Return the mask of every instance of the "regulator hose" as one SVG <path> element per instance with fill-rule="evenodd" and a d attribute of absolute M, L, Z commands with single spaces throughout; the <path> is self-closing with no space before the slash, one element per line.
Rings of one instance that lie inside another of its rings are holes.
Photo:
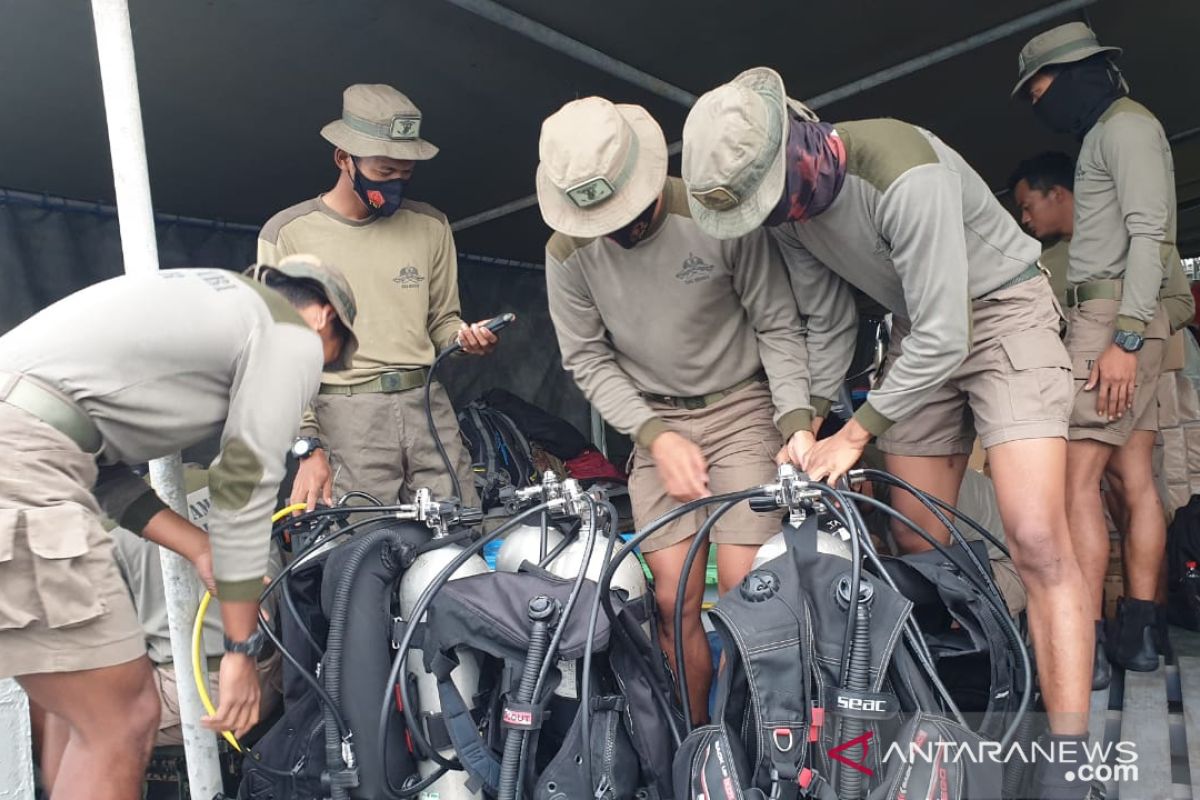
<path fill-rule="evenodd" d="M 853 626 L 853 637 L 849 668 L 843 688 L 858 693 L 870 691 L 871 644 L 870 629 L 870 605 L 874 593 L 870 582 L 860 582 L 856 588 L 850 577 L 843 577 L 837 585 L 837 600 L 844 610 L 849 611 L 853 592 L 857 589 L 857 602 L 853 619 L 847 621 Z M 855 769 L 846 770 L 838 763 L 836 783 L 838 797 L 844 800 L 861 800 L 864 796 L 864 774 Z M 840 742 L 851 742 L 863 733 L 865 726 L 863 720 L 850 716 L 843 716 L 841 723 Z"/>
<path fill-rule="evenodd" d="M 677 584 L 677 591 L 674 602 L 672 625 L 673 646 L 676 670 L 676 679 L 683 713 L 685 734 L 690 734 L 693 728 L 691 708 L 686 671 L 684 667 L 684 648 L 682 639 L 683 613 L 686 591 L 692 568 L 700 550 L 710 537 L 711 531 L 717 521 L 741 501 L 728 501 L 720 506 L 701 526 L 690 545 L 684 560 L 683 569 Z"/>
<path fill-rule="evenodd" d="M 433 417 L 431 392 L 435 374 L 442 361 L 449 356 L 459 352 L 463 347 L 456 341 L 444 349 L 436 356 L 427 373 L 424 385 L 424 409 L 429 432 L 452 484 L 453 497 L 459 501 L 462 497 L 462 488 L 456 471 L 451 462 Z M 492 332 L 497 333 L 517 318 L 511 313 L 504 313 L 496 317 L 483 326 Z"/>
<path fill-rule="evenodd" d="M 549 647 L 550 629 L 556 613 L 556 604 L 546 595 L 538 595 L 530 600 L 528 607 L 528 617 L 531 623 L 529 650 L 525 659 L 522 674 L 516 695 L 516 703 L 522 706 L 528 706 L 533 702 L 542 662 L 552 652 Z M 528 734 L 529 729 L 510 729 L 506 735 L 497 794 L 498 800 L 515 800 L 520 769 L 520 762 Z"/>

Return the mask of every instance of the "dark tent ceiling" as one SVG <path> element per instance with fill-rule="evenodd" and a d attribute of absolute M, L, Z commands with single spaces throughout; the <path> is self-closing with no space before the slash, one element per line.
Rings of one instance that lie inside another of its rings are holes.
<path fill-rule="evenodd" d="M 274 211 L 324 190 L 334 179 L 329 147 L 317 134 L 322 125 L 340 114 L 340 90 L 351 82 L 388 82 L 408 93 L 425 111 L 424 134 L 442 148 L 441 156 L 420 168 L 411 193 L 440 207 L 455 221 L 531 193 L 540 121 L 568 99 L 593 94 L 644 105 L 659 119 L 669 140 L 677 140 L 687 110 L 441 0 L 130 0 L 155 208 L 165 212 L 260 225 Z M 607 0 L 603 2 L 502 0 L 507 7 L 696 95 L 749 66 L 768 63 L 781 71 L 793 96 L 808 98 L 1054 4 L 1040 0 L 969 2 L 954 0 L 729 3 L 721 0 Z M 90 10 L 87 0 L 0 0 L 0 186 L 111 203 L 111 177 Z M 930 128 L 958 149 L 998 188 L 1017 160 L 1042 149 L 1074 145 L 1041 132 L 1025 106 L 1008 100 L 1018 49 L 1037 30 L 1080 16 L 1078 10 L 821 109 L 828 120 L 894 115 Z M 1102 0 L 1083 9 L 1104 42 L 1124 46 L 1123 67 L 1137 97 L 1158 114 L 1169 135 L 1200 128 L 1200 61 L 1194 55 L 1200 30 L 1200 4 L 1194 0 Z M 535 207 L 459 233 L 459 247 L 473 253 L 539 262 L 546 232 Z M 1178 141 L 1175 149 L 1184 253 L 1200 254 L 1200 135 Z"/>

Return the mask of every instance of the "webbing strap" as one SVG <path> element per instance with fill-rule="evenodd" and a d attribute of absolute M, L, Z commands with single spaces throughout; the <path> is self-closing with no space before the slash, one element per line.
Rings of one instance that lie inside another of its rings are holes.
<path fill-rule="evenodd" d="M 468 788 L 476 792 L 480 786 L 486 787 L 493 796 L 497 792 L 501 768 L 501 764 L 484 742 L 478 732 L 475 721 L 464 700 L 450 679 L 438 680 L 439 698 L 441 702 L 443 719 L 447 732 L 462 765 L 470 777 Z"/>

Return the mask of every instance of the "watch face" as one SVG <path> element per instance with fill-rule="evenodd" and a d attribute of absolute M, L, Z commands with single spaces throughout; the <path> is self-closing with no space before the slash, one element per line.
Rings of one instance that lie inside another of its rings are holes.
<path fill-rule="evenodd" d="M 307 440 L 302 439 L 297 441 L 293 444 L 292 451 L 293 455 L 297 457 L 302 457 L 309 453 L 310 445 Z"/>

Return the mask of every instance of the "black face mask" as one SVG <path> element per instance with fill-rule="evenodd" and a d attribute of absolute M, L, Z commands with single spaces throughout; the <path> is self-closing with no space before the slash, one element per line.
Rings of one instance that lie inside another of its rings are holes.
<path fill-rule="evenodd" d="M 651 225 L 658 202 L 658 197 L 648 207 L 630 222 L 618 230 L 606 234 L 607 237 L 625 249 L 631 249 L 644 239 L 649 234 Z"/>
<path fill-rule="evenodd" d="M 1033 105 L 1034 114 L 1042 123 L 1055 132 L 1073 135 L 1080 140 L 1114 101 L 1126 94 L 1119 74 L 1106 58 L 1101 57 L 1091 59 L 1072 65 L 1058 73 L 1049 87 Z"/>
<path fill-rule="evenodd" d="M 363 175 L 361 166 L 357 158 L 351 157 L 356 168 L 353 183 L 355 192 L 372 214 L 382 217 L 390 217 L 400 208 L 408 180 L 400 178 L 384 181 L 375 181 L 367 178 Z"/>

